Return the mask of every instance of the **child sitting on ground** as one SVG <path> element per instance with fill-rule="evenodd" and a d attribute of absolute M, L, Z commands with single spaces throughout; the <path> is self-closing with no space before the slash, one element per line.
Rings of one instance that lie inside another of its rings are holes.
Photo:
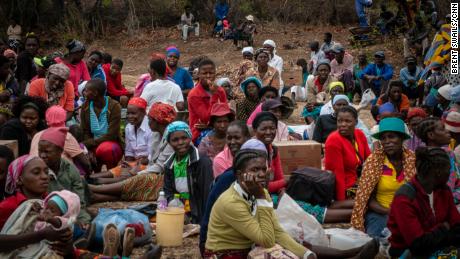
<path fill-rule="evenodd" d="M 72 227 L 76 220 L 76 219 L 80 212 L 80 200 L 79 196 L 72 192 L 65 190 L 53 192 L 46 197 L 44 201 L 43 209 L 41 211 L 35 226 L 35 231 L 38 231 L 50 226 L 58 230 L 63 229 L 67 227 Z"/>

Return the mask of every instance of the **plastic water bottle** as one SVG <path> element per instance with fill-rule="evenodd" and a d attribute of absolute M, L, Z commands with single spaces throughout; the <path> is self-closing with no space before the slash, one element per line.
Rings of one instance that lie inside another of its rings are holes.
<path fill-rule="evenodd" d="M 174 197 L 174 199 L 169 202 L 168 207 L 184 208 L 184 205 L 180 199 L 180 194 L 175 194 Z"/>
<path fill-rule="evenodd" d="M 159 193 L 159 197 L 157 201 L 158 203 L 158 209 L 161 210 L 166 210 L 167 206 L 168 208 L 168 203 L 166 198 L 165 195 L 164 191 L 160 191 Z"/>

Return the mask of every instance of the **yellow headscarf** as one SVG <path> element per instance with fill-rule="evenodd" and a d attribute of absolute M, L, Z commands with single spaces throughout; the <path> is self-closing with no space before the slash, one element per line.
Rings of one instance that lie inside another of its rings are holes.
<path fill-rule="evenodd" d="M 342 88 L 343 91 L 345 91 L 345 87 L 343 83 L 339 81 L 334 81 L 336 82 L 331 82 L 328 87 L 329 92 L 334 88 L 338 86 Z"/>

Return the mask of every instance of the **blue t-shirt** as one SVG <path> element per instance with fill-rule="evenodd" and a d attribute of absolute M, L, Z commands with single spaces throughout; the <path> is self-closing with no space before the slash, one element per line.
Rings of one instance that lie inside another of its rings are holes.
<path fill-rule="evenodd" d="M 192 89 L 194 85 L 193 80 L 191 76 L 187 70 L 181 67 L 178 67 L 175 72 L 172 78 L 174 78 L 173 79 L 177 85 L 179 85 L 182 90 L 191 89 Z"/>

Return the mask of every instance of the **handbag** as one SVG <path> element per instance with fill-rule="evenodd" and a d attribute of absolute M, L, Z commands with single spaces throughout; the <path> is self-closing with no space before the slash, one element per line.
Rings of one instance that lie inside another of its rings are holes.
<path fill-rule="evenodd" d="M 327 206 L 331 204 L 335 196 L 335 175 L 330 172 L 311 167 L 305 167 L 297 170 L 292 173 L 289 183 L 287 187 L 286 193 L 290 195 L 293 199 L 307 202 L 313 205 Z"/>

